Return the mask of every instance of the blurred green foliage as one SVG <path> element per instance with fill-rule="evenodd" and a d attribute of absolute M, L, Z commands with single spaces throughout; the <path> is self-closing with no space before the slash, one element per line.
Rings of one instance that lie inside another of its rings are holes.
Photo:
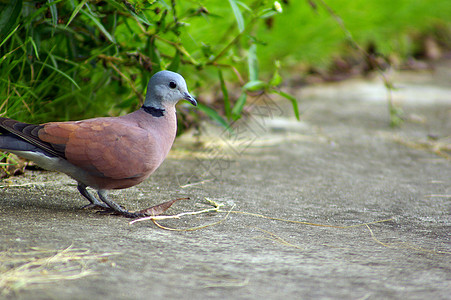
<path fill-rule="evenodd" d="M 163 69 L 178 71 L 187 77 L 189 87 L 207 89 L 204 70 L 218 74 L 223 87 L 226 116 L 229 121 L 240 116 L 241 110 L 234 107 L 232 116 L 232 102 L 226 97 L 227 89 L 221 70 L 234 70 L 243 84 L 258 80 L 258 67 L 254 40 L 250 32 L 264 19 L 277 14 L 272 2 L 258 1 L 250 7 L 235 0 L 205 4 L 219 8 L 217 12 L 211 13 L 204 4 L 195 2 L 137 1 L 75 1 L 27 1 L 17 0 L 2 4 L 0 15 L 0 33 L 1 37 L 0 52 L 0 113 L 16 119 L 38 122 L 84 118 L 106 114 L 117 115 L 136 109 L 141 104 L 147 83 L 152 74 Z M 226 120 L 218 113 L 201 104 L 200 109 L 219 122 L 226 125 Z M 221 35 L 221 40 L 213 43 L 203 42 L 203 34 Z M 266 83 L 258 87 L 268 92 L 277 91 L 275 86 Z M 256 89 L 244 87 L 241 99 L 246 99 L 246 91 Z M 202 27 L 189 23 L 201 20 Z M 234 17 L 224 19 L 221 14 Z M 250 77 L 242 74 L 249 70 Z"/>
<path fill-rule="evenodd" d="M 324 5 L 325 4 L 339 17 L 352 36 L 353 41 L 365 49 L 373 46 L 382 56 L 396 55 L 402 59 L 417 55 L 423 48 L 424 37 L 429 34 L 435 37 L 449 49 L 451 45 L 451 2 L 447 0 L 351 0 L 304 0 L 290 2 L 284 6 L 283 14 L 274 19 L 270 26 L 261 26 L 257 28 L 256 35 L 266 42 L 265 50 L 258 53 L 262 68 L 269 68 L 274 58 L 281 59 L 286 67 L 302 64 L 308 64 L 320 68 L 328 68 L 334 57 L 348 55 L 352 49 L 351 42 L 330 12 Z"/>
<path fill-rule="evenodd" d="M 223 125 L 240 118 L 249 93 L 261 92 L 277 94 L 292 102 L 294 114 L 299 118 L 296 99 L 280 89 L 284 76 L 290 76 L 282 69 L 291 69 L 301 65 L 315 65 L 327 67 L 335 56 L 346 54 L 350 47 L 349 39 L 327 6 L 339 16 L 357 43 L 366 47 L 372 43 L 382 55 L 396 53 L 404 57 L 414 54 L 420 34 L 439 27 L 450 30 L 451 8 L 448 0 L 400 0 L 396 1 L 378 0 L 329 0 L 326 7 L 323 1 L 268 1 L 262 0 L 244 1 L 196 0 L 190 1 L 160 0 L 90 0 L 56 0 L 38 1 L 16 0 L 10 1 L 0 0 L 0 115 L 30 122 L 43 122 L 51 120 L 72 120 L 104 115 L 120 115 L 140 107 L 148 80 L 152 74 L 164 68 L 179 72 L 186 78 L 188 86 L 201 101 L 199 109 Z M 223 110 L 217 111 L 202 103 L 203 95 L 212 91 L 220 91 L 213 95 L 221 97 Z M 180 111 L 185 114 L 183 103 Z"/>

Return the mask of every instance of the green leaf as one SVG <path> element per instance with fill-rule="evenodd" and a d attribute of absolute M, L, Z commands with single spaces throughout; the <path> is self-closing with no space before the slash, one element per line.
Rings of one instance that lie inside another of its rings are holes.
<path fill-rule="evenodd" d="M 230 128 L 230 127 L 226 120 L 222 117 L 213 109 L 207 106 L 200 103 L 198 103 L 197 108 L 204 113 L 213 120 L 217 122 L 222 126 L 225 128 Z"/>
<path fill-rule="evenodd" d="M 223 96 L 224 108 L 227 119 L 229 119 L 230 120 L 232 116 L 231 111 L 231 106 L 227 88 L 225 83 L 221 69 L 218 69 L 218 73 L 221 86 L 221 88 Z"/>
<path fill-rule="evenodd" d="M 136 20 L 149 26 L 153 26 L 155 24 L 153 24 L 148 20 L 143 11 L 137 11 L 133 5 L 132 3 L 124 1 L 120 1 L 124 3 L 122 3 L 128 11 Z M 119 11 L 123 10 L 123 7 L 117 2 L 119 1 L 111 0 L 107 0 L 108 4 L 109 3 Z M 145 7 L 150 7 L 153 5 L 145 1 L 143 3 Z"/>
<path fill-rule="evenodd" d="M 242 88 L 247 91 L 255 91 L 260 90 L 267 87 L 267 83 L 263 81 L 259 80 L 252 80 L 248 82 L 242 87 Z"/>
<path fill-rule="evenodd" d="M 169 4 L 162 0 L 158 0 L 157 2 L 158 2 L 163 6 L 164 6 L 166 10 L 171 10 L 171 6 Z"/>
<path fill-rule="evenodd" d="M 37 59 L 39 60 L 40 59 L 39 57 L 39 53 L 38 48 L 35 42 L 31 36 L 30 36 L 28 40 L 29 40 L 32 45 L 33 48 Z"/>
<path fill-rule="evenodd" d="M 20 26 L 20 24 L 19 24 L 14 28 L 15 29 L 11 31 L 0 44 L 0 49 L 6 41 L 9 40 L 9 39 L 17 30 Z M 2 58 L 3 59 L 5 56 Z"/>
<path fill-rule="evenodd" d="M 274 10 L 272 9 L 269 9 L 261 11 L 261 13 L 259 17 L 259 18 L 264 19 L 270 18 L 271 17 L 277 14 L 278 13 Z"/>
<path fill-rule="evenodd" d="M 55 27 L 57 26 L 58 22 L 58 13 L 56 5 L 53 0 L 48 0 L 48 2 L 50 5 L 49 7 L 52 18 L 53 29 L 52 30 L 52 36 L 54 33 Z"/>
<path fill-rule="evenodd" d="M 149 50 L 150 54 L 149 56 L 152 63 L 155 63 L 151 66 L 153 67 L 152 71 L 157 72 L 161 70 L 161 61 L 160 54 L 155 44 L 155 40 L 154 40 L 149 37 Z"/>
<path fill-rule="evenodd" d="M 178 70 L 181 59 L 180 56 L 180 52 L 178 51 L 177 50 L 170 64 L 167 69 L 174 72 L 177 72 Z"/>
<path fill-rule="evenodd" d="M 244 31 L 245 27 L 244 24 L 244 20 L 241 12 L 237 4 L 237 1 L 235 0 L 229 0 L 229 2 L 231 6 L 237 22 L 238 28 L 240 33 Z"/>
<path fill-rule="evenodd" d="M 269 84 L 273 87 L 274 87 L 278 86 L 282 81 L 282 78 L 279 73 L 276 69 L 271 80 Z"/>
<path fill-rule="evenodd" d="M 113 43 L 116 44 L 116 42 L 113 36 L 110 35 L 110 34 L 100 22 L 94 15 L 83 10 L 80 10 L 81 14 L 82 13 L 90 19 L 99 29 L 105 36 L 105 37 Z"/>
<path fill-rule="evenodd" d="M 19 16 L 22 10 L 22 0 L 18 0 L 14 1 L 10 1 L 8 5 L 0 8 L 0 40 L 2 40 L 2 44 L 4 43 L 3 39 L 12 31 L 17 29 L 16 25 L 19 20 Z"/>
<path fill-rule="evenodd" d="M 280 61 L 275 61 L 275 65 L 276 69 L 275 70 L 272 78 L 269 84 L 271 85 L 269 86 L 275 87 L 281 84 L 282 80 L 282 78 L 279 73 L 280 65 Z"/>
<path fill-rule="evenodd" d="M 71 16 L 68 21 L 64 29 L 66 29 L 77 15 L 82 7 L 83 7 L 88 0 L 84 0 L 78 4 L 72 13 Z"/>
<path fill-rule="evenodd" d="M 132 11 L 129 8 L 129 13 L 138 21 L 141 23 L 143 23 L 149 26 L 153 26 L 153 25 L 147 18 L 143 12 L 136 13 Z"/>
<path fill-rule="evenodd" d="M 245 3 L 240 1 L 237 1 L 235 2 L 246 10 L 250 12 L 253 12 L 251 8 L 246 4 Z"/>
<path fill-rule="evenodd" d="M 273 90 L 270 92 L 275 93 L 289 100 L 292 104 L 293 109 L 295 116 L 297 120 L 300 120 L 300 116 L 298 106 L 297 99 L 293 96 L 289 94 L 282 91 Z"/>
<path fill-rule="evenodd" d="M 249 80 L 252 81 L 257 81 L 258 79 L 258 71 L 259 73 L 258 67 L 257 48 L 257 44 L 252 44 L 249 49 L 248 56 L 248 64 Z"/>
<path fill-rule="evenodd" d="M 232 110 L 233 119 L 236 120 L 240 118 L 241 117 L 241 113 L 247 100 L 247 94 L 243 92 L 239 97 Z"/>

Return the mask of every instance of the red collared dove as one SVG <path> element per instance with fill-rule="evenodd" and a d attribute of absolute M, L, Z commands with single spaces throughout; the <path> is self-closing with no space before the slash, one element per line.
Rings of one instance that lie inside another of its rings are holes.
<path fill-rule="evenodd" d="M 23 123 L 7 118 L 0 118 L 0 149 L 13 153 L 35 162 L 46 169 L 59 171 L 67 174 L 78 182 L 78 191 L 92 203 L 88 206 L 96 206 L 110 209 L 127 217 L 141 217 L 142 213 L 130 212 L 124 209 L 107 197 L 107 190 L 127 188 L 138 184 L 150 176 L 160 165 L 167 155 L 175 139 L 177 126 L 175 106 L 178 101 L 184 99 L 196 106 L 198 102 L 189 94 L 184 78 L 179 74 L 168 71 L 160 71 L 150 79 L 144 104 L 140 109 L 132 113 L 118 117 L 104 117 L 78 121 L 60 122 L 54 122 L 37 125 Z M 100 201 L 88 191 L 87 186 L 97 190 Z"/>

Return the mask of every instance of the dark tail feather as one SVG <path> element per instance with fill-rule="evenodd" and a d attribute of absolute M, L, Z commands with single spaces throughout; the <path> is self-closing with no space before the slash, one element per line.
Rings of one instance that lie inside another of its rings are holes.
<path fill-rule="evenodd" d="M 24 123 L 8 118 L 0 117 L 0 149 L 15 151 L 28 151 L 39 152 L 51 157 L 55 156 L 64 157 L 64 146 L 48 143 L 39 139 L 38 132 L 45 126 Z"/>
<path fill-rule="evenodd" d="M 45 153 L 45 152 L 41 150 L 37 147 L 14 135 L 9 133 L 5 133 L 7 134 L 0 134 L 0 150 L 11 151 L 29 151 Z"/>

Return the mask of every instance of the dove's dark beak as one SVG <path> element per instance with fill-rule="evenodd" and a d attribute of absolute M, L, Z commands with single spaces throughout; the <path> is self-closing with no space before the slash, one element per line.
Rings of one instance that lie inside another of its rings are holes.
<path fill-rule="evenodd" d="M 189 93 L 185 93 L 184 96 L 184 98 L 182 99 L 189 101 L 193 106 L 197 106 L 197 102 L 195 98 L 194 100 L 194 96 L 193 98 Z"/>

